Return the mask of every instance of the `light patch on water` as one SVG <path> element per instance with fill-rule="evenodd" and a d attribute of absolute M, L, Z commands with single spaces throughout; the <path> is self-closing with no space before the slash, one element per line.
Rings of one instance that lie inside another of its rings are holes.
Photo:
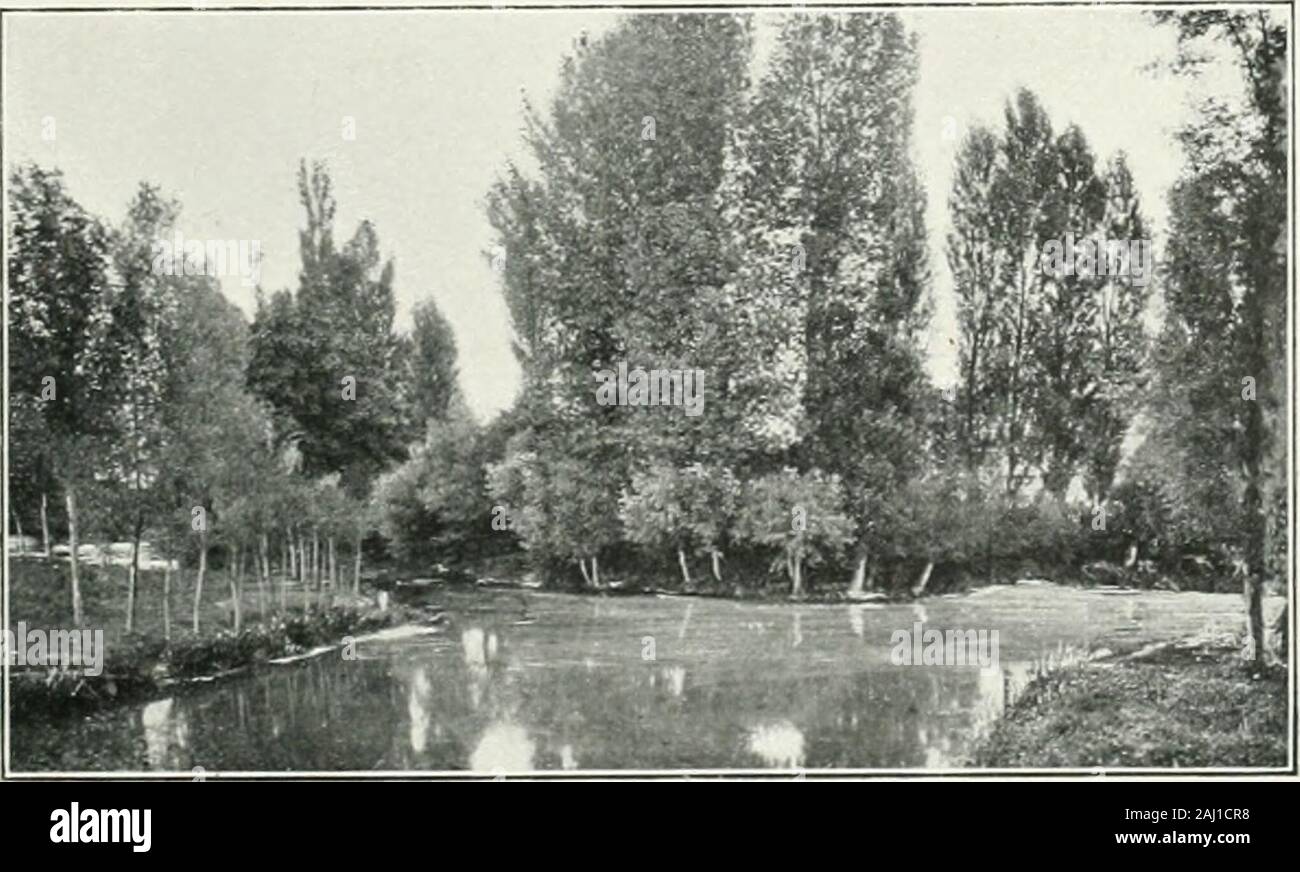
<path fill-rule="evenodd" d="M 496 722 L 487 728 L 470 757 L 470 767 L 473 771 L 493 774 L 527 772 L 534 769 L 535 745 L 523 727 L 510 722 Z"/>
<path fill-rule="evenodd" d="M 942 731 L 938 731 L 933 735 L 923 726 L 918 729 L 918 738 L 925 750 L 924 766 L 931 769 L 940 768 L 954 768 L 958 763 L 952 753 L 952 744 L 948 735 Z"/>
<path fill-rule="evenodd" d="M 404 640 L 427 635 L 432 635 L 441 632 L 441 628 L 409 624 L 386 628 L 367 634 L 355 637 L 354 642 L 386 642 Z"/>
<path fill-rule="evenodd" d="M 303 653 L 272 659 L 268 661 L 271 665 L 284 665 L 293 664 L 312 659 L 332 651 L 339 646 L 331 645 L 322 645 L 311 649 Z M 211 681 L 215 679 L 215 676 L 205 676 L 201 679 L 195 680 Z"/>
<path fill-rule="evenodd" d="M 1014 662 L 998 668 L 983 668 L 978 671 L 978 698 L 971 717 L 974 736 L 987 735 L 1003 712 L 1018 699 L 1030 682 L 1040 674 L 1041 664 L 1036 662 Z"/>
<path fill-rule="evenodd" d="M 686 669 L 682 666 L 678 665 L 663 667 L 662 671 L 668 690 L 673 696 L 678 697 L 683 696 L 686 677 Z"/>
<path fill-rule="evenodd" d="M 748 750 L 759 757 L 767 766 L 775 768 L 797 768 L 803 765 L 805 758 L 805 741 L 803 733 L 790 721 L 785 720 L 760 725 L 750 730 L 748 737 Z"/>
<path fill-rule="evenodd" d="M 181 769 L 178 756 L 187 749 L 189 744 L 189 723 L 184 710 L 175 706 L 173 697 L 146 704 L 141 714 L 146 746 L 146 758 L 151 769 Z"/>
<path fill-rule="evenodd" d="M 490 679 L 488 667 L 489 653 L 495 654 L 495 642 L 491 641 L 480 627 L 468 627 L 462 632 L 461 639 L 462 652 L 469 676 L 469 694 L 472 708 L 476 710 L 480 707 Z"/>
<path fill-rule="evenodd" d="M 869 610 L 879 610 L 884 607 L 877 603 L 856 603 L 848 606 L 848 613 L 851 631 L 859 638 L 864 638 L 866 618 L 865 612 Z"/>
<path fill-rule="evenodd" d="M 465 663 L 472 671 L 476 668 L 486 667 L 487 657 L 484 645 L 485 637 L 484 631 L 477 627 L 469 627 L 462 632 L 461 640 Z"/>
<path fill-rule="evenodd" d="M 424 666 L 416 670 L 410 688 L 408 699 L 408 713 L 410 720 L 410 743 L 414 753 L 421 754 L 427 749 L 429 713 L 425 707 L 424 701 L 431 689 Z"/>

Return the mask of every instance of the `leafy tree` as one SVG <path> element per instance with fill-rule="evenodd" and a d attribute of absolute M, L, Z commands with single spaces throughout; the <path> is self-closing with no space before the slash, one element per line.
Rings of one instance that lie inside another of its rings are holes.
<path fill-rule="evenodd" d="M 1267 10 L 1157 12 L 1156 19 L 1174 26 L 1182 49 L 1176 67 L 1188 72 L 1206 61 L 1198 49 L 1207 41 L 1226 45 L 1243 77 L 1246 101 L 1240 110 L 1211 102 L 1180 136 L 1188 165 L 1170 195 L 1171 227 L 1165 274 L 1166 320 L 1161 338 L 1158 425 L 1167 429 L 1167 445 L 1176 446 L 1187 470 L 1220 468 L 1230 474 L 1243 522 L 1244 589 L 1247 618 L 1246 657 L 1264 656 L 1262 599 L 1265 577 L 1282 575 L 1277 557 L 1286 547 L 1284 432 L 1289 391 L 1286 378 L 1287 123 L 1284 94 L 1287 51 L 1287 26 Z"/>
<path fill-rule="evenodd" d="M 739 494 L 739 484 L 730 470 L 723 468 L 707 468 L 697 463 L 680 469 L 664 466 L 653 466 L 646 471 L 633 473 L 631 487 L 621 496 L 620 509 L 626 537 L 629 541 L 650 547 L 666 545 L 676 550 L 686 588 L 693 587 L 686 556 L 687 551 L 711 556 L 714 579 L 721 582 L 720 562 L 722 551 L 722 540 L 734 515 Z"/>
<path fill-rule="evenodd" d="M 990 208 L 1006 216 L 1001 240 L 1007 269 L 999 306 L 997 381 L 1001 408 L 1000 439 L 1004 461 L 1004 478 L 1008 493 L 1018 493 L 1041 460 L 1041 443 L 1033 427 L 1032 410 L 1040 385 L 1036 378 L 1034 354 L 1042 325 L 1035 303 L 1045 279 L 1042 268 L 1043 250 L 1047 240 L 1064 236 L 1047 224 L 1051 193 L 1058 167 L 1053 131 L 1045 111 L 1033 93 L 1022 89 L 1005 109 L 1005 132 L 1000 145 L 1005 171 Z"/>
<path fill-rule="evenodd" d="M 162 407 L 162 424 L 170 435 L 166 449 L 159 457 L 159 467 L 170 515 L 188 538 L 198 557 L 191 621 L 193 632 L 199 633 L 202 594 L 207 572 L 209 551 L 226 514 L 247 492 L 247 476 L 260 452 L 269 451 L 271 428 L 262 404 L 245 389 L 245 374 L 249 358 L 248 328 L 241 312 L 221 294 L 214 279 L 200 278 L 181 298 L 174 329 L 164 336 L 161 351 L 167 376 L 166 402 Z"/>
<path fill-rule="evenodd" d="M 83 617 L 78 568 L 78 491 L 88 486 L 94 459 L 116 437 L 114 412 L 121 387 L 119 351 L 113 347 L 110 277 L 111 231 L 70 198 L 60 173 L 25 164 L 12 172 L 9 185 L 10 213 L 8 262 L 10 389 L 16 411 L 13 434 L 17 457 L 35 461 L 34 481 L 58 480 L 65 497 L 69 535 L 71 596 L 74 623 L 81 624 Z"/>
<path fill-rule="evenodd" d="M 760 204 L 758 219 L 773 233 L 792 238 L 794 280 L 788 305 L 803 316 L 798 328 L 806 358 L 803 394 L 804 439 L 799 454 L 805 464 L 839 472 L 859 521 L 857 585 L 870 553 L 870 513 L 881 496 L 900 486 L 918 468 L 916 452 L 908 447 L 919 437 L 921 408 L 918 399 L 925 386 L 921 342 L 929 316 L 927 252 L 923 215 L 924 195 L 911 160 L 912 96 L 917 74 L 916 44 L 895 14 L 792 15 L 783 21 L 770 71 L 761 83 L 750 117 L 746 153 L 754 168 L 747 195 Z"/>
<path fill-rule="evenodd" d="M 299 233 L 302 264 L 296 295 L 285 291 L 259 298 L 248 375 L 248 385 L 277 411 L 277 440 L 294 440 L 302 454 L 304 474 L 310 477 L 341 472 L 343 485 L 353 494 L 364 492 L 375 474 L 403 458 L 405 443 L 413 435 L 402 399 L 402 345 L 394 329 L 393 263 L 381 261 L 376 230 L 364 220 L 348 243 L 337 247 L 333 235 L 335 205 L 330 178 L 322 165 L 316 163 L 309 174 L 305 163 L 299 168 L 299 194 L 307 215 L 307 226 Z"/>
<path fill-rule="evenodd" d="M 560 445 L 550 444 L 527 430 L 513 438 L 503 461 L 488 468 L 489 490 L 496 504 L 501 506 L 524 547 L 544 563 L 577 563 L 587 586 L 601 588 L 598 565 L 599 552 L 621 540 L 618 507 L 620 467 L 614 461 L 622 456 L 622 446 L 607 439 L 597 427 L 590 426 L 547 438 L 563 441 Z"/>
<path fill-rule="evenodd" d="M 376 484 L 375 497 L 381 511 L 380 530 L 393 543 L 398 553 L 406 558 L 428 558 L 438 551 L 483 537 L 485 511 L 488 501 L 479 429 L 466 412 L 462 412 L 444 421 L 431 421 L 424 441 L 413 448 L 407 461 L 379 478 Z"/>
<path fill-rule="evenodd" d="M 120 404 L 114 411 L 117 437 L 107 451 L 108 474 L 116 481 L 114 514 L 127 519 L 132 548 L 126 608 L 126 632 L 133 631 L 138 592 L 139 554 L 142 534 L 162 506 L 158 485 L 163 479 L 158 465 L 172 438 L 166 426 L 163 406 L 168 400 L 168 362 L 164 352 L 169 334 L 177 328 L 176 317 L 195 281 L 194 277 L 167 275 L 156 268 L 155 241 L 170 238 L 179 213 L 179 205 L 163 197 L 157 188 L 143 183 L 129 206 L 126 223 L 113 234 L 113 272 L 117 280 L 110 293 L 109 345 L 118 357 L 114 367 L 122 374 Z"/>
<path fill-rule="evenodd" d="M 791 582 L 791 596 L 797 598 L 803 595 L 803 565 L 816 566 L 836 554 L 852 540 L 854 524 L 843 510 L 843 493 L 838 477 L 813 470 L 802 474 L 791 467 L 780 472 L 762 476 L 746 483 L 739 506 L 736 529 L 737 538 L 758 547 L 778 549 L 781 553 L 772 568 L 783 566 Z"/>
<path fill-rule="evenodd" d="M 883 551 L 894 559 L 919 560 L 922 567 L 919 577 L 910 589 L 913 596 L 920 596 L 926 589 L 936 564 L 941 561 L 963 561 L 975 555 L 978 543 L 977 513 L 987 510 L 987 504 L 982 499 L 975 479 L 954 474 L 945 474 L 936 470 L 927 475 L 911 479 L 905 486 L 882 501 L 877 527 Z"/>
<path fill-rule="evenodd" d="M 959 438 L 967 468 L 983 470 L 991 454 L 1000 447 L 1001 379 L 1004 353 L 1000 332 L 1004 285 L 1010 264 L 1004 215 L 991 208 L 1001 189 L 1000 145 L 997 135 L 985 127 L 976 127 L 966 136 L 959 148 L 949 206 L 952 228 L 947 239 L 946 257 L 953 277 L 961 341 L 959 348 Z"/>
<path fill-rule="evenodd" d="M 1121 446 L 1139 405 L 1141 389 L 1146 385 L 1148 340 L 1143 323 L 1143 315 L 1148 299 L 1147 276 L 1137 282 L 1132 275 L 1109 276 L 1101 287 L 1098 314 L 1097 350 L 1089 357 L 1096 373 L 1097 387 L 1086 410 L 1085 428 L 1086 456 L 1084 462 L 1085 484 L 1095 506 L 1103 503 L 1112 487 L 1121 458 Z M 1149 235 L 1124 154 L 1119 152 L 1109 163 L 1106 174 L 1107 198 L 1103 224 L 1106 236 L 1111 239 L 1148 239 Z"/>
<path fill-rule="evenodd" d="M 1039 323 L 1028 372 L 1036 387 L 1026 393 L 1025 411 L 1038 440 L 1042 479 L 1045 489 L 1060 500 L 1078 472 L 1090 445 L 1084 424 L 1088 421 L 1100 383 L 1097 374 L 1099 307 L 1104 279 L 1073 270 L 1063 275 L 1047 275 L 1029 301 L 1031 319 Z M 1050 155 L 1057 173 L 1046 194 L 1047 202 L 1043 224 L 1036 232 L 1061 241 L 1096 239 L 1105 216 L 1106 187 L 1097 170 L 1095 157 L 1081 130 L 1072 124 L 1055 141 Z M 1131 316 L 1134 321 L 1141 315 L 1140 306 Z M 1035 264 L 1042 275 L 1047 264 Z"/>
<path fill-rule="evenodd" d="M 1001 478 L 1006 493 L 1016 496 L 1036 478 L 1059 500 L 1079 474 L 1099 502 L 1113 480 L 1122 442 L 1134 412 L 1133 393 L 1138 386 L 1145 352 L 1142 320 L 1148 275 L 1118 274 L 1111 267 L 1075 270 L 1075 256 L 1094 246 L 1106 257 L 1106 242 L 1145 241 L 1145 224 L 1123 154 L 1116 155 L 1101 171 L 1083 132 L 1073 125 L 1057 135 L 1036 96 L 1023 88 L 1007 107 L 1001 133 L 978 127 L 967 136 L 959 150 L 950 202 L 953 228 L 947 240 L 947 257 L 954 277 L 961 339 L 957 429 L 966 468 Z"/>
<path fill-rule="evenodd" d="M 408 387 L 411 421 L 423 424 L 446 417 L 450 406 L 457 393 L 457 347 L 451 327 L 430 298 L 416 305 L 413 314 L 413 325 L 405 353 L 406 365 L 403 381 Z"/>
<path fill-rule="evenodd" d="M 488 213 L 499 236 L 492 260 L 500 269 L 524 380 L 519 407 L 522 451 L 498 463 L 498 485 L 509 495 L 515 529 L 538 560 L 576 560 L 593 564 L 602 544 L 619 541 L 617 496 L 630 481 L 629 445 L 677 465 L 730 459 L 735 386 L 726 365 L 760 344 L 720 336 L 719 309 L 728 305 L 722 290 L 734 265 L 717 195 L 724 177 L 730 131 L 744 104 L 751 26 L 740 16 L 633 16 L 601 39 L 582 43 L 563 64 L 557 97 L 545 116 L 526 104 L 527 144 L 539 168 L 536 179 L 511 166 L 489 193 Z M 597 404 L 592 372 L 624 363 L 645 369 L 697 369 L 706 360 L 707 413 L 688 417 L 679 409 L 635 409 Z M 585 545 L 581 530 L 593 532 L 592 546 Z M 763 392 L 739 388 L 749 398 Z"/>

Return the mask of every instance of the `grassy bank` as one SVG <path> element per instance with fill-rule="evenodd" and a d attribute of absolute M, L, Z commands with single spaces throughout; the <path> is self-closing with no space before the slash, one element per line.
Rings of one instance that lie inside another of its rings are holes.
<path fill-rule="evenodd" d="M 1034 680 L 974 753 L 973 765 L 986 768 L 1155 767 L 1267 767 L 1287 765 L 1287 678 L 1285 669 L 1244 663 L 1235 649 L 1168 647 L 1138 659 L 1083 663 Z"/>
<path fill-rule="evenodd" d="M 30 626 L 69 627 L 72 621 L 69 568 L 65 561 L 13 557 L 10 561 L 9 607 L 11 623 L 26 621 Z M 84 627 L 103 630 L 109 650 L 129 640 L 125 629 L 128 579 L 126 567 L 82 565 L 79 569 Z M 133 636 L 160 638 L 164 637 L 164 573 L 144 570 L 139 577 Z M 234 628 L 229 577 L 223 570 L 208 570 L 199 607 L 200 633 L 209 633 L 221 628 Z M 175 639 L 191 632 L 194 600 L 194 569 L 171 572 L 169 602 L 171 634 Z M 274 580 L 263 613 L 255 580 L 246 576 L 240 600 L 242 623 L 251 625 L 278 612 L 279 600 Z M 287 599 L 288 611 L 300 613 L 313 605 L 361 605 L 346 593 L 322 595 L 291 582 Z"/>
<path fill-rule="evenodd" d="M 417 616 L 397 607 L 383 613 L 365 598 L 292 588 L 281 612 L 277 590 L 261 602 L 255 584 L 245 586 L 240 599 L 243 626 L 235 632 L 228 579 L 222 572 L 209 573 L 200 605 L 200 631 L 192 632 L 193 573 L 173 574 L 170 601 L 170 634 L 165 633 L 163 580 L 161 573 L 141 573 L 134 631 L 125 632 L 126 574 L 122 567 L 82 567 L 81 582 L 84 618 L 82 628 L 104 631 L 104 661 L 101 675 L 88 677 L 81 669 L 31 666 L 11 670 L 13 717 L 60 715 L 149 697 L 176 680 L 217 675 L 337 642 L 345 636 L 374 631 Z M 29 629 L 73 628 L 67 566 L 65 562 L 23 559 L 10 561 L 9 602 L 11 628 L 24 621 Z"/>

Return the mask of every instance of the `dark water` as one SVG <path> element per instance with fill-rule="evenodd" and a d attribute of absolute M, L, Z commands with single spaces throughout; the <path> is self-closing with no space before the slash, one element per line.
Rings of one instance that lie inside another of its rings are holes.
<path fill-rule="evenodd" d="M 205 772 L 469 770 L 495 772 L 701 768 L 929 768 L 957 766 L 1039 664 L 1067 660 L 1095 645 L 1124 649 L 1205 629 L 1239 630 L 1241 599 L 1228 594 L 1112 593 L 1024 585 L 904 605 L 765 605 L 706 599 L 610 598 L 490 591 L 445 597 L 450 619 L 436 634 L 359 643 L 355 661 L 334 653 L 298 665 L 266 666 L 247 676 L 188 689 L 168 699 L 59 723 L 14 723 L 10 749 L 12 770 Z M 890 661 L 894 630 L 911 630 L 916 620 L 931 629 L 998 630 L 998 666 L 898 666 Z"/>

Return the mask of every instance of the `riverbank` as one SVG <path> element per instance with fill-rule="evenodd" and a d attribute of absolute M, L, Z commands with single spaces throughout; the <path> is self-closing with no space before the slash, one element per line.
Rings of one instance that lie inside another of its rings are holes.
<path fill-rule="evenodd" d="M 908 603 L 936 596 L 965 594 L 983 587 L 1046 583 L 1076 589 L 1187 592 L 1237 591 L 1235 587 L 1193 565 L 1191 572 L 1159 574 L 1144 564 L 1131 568 L 1096 561 L 1086 566 L 1044 567 L 1032 561 L 1014 560 L 972 564 L 937 564 L 923 589 L 915 587 L 922 567 L 897 568 L 856 594 L 850 594 L 851 567 L 836 565 L 819 567 L 805 573 L 803 594 L 793 598 L 787 579 L 769 572 L 766 564 L 735 557 L 719 581 L 704 567 L 696 566 L 687 585 L 675 565 L 621 562 L 607 568 L 603 562 L 599 588 L 584 582 L 575 572 L 544 575 L 530 565 L 527 555 L 516 553 L 463 561 L 454 565 L 407 570 L 391 569 L 383 573 L 380 585 L 392 589 L 440 585 L 528 590 L 541 589 L 583 595 L 608 596 L 673 596 L 775 603 L 783 602 L 817 604 Z"/>
<path fill-rule="evenodd" d="M 1263 666 L 1243 661 L 1233 638 L 1198 643 L 1162 645 L 1125 657 L 1078 664 L 1033 680 L 974 751 L 972 765 L 981 768 L 1140 768 L 1283 767 L 1287 764 L 1288 684 L 1285 666 Z"/>
<path fill-rule="evenodd" d="M 46 666 L 17 666 L 10 671 L 13 718 L 52 717 L 87 713 L 107 706 L 149 700 L 179 683 L 212 680 L 237 674 L 257 665 L 337 647 L 349 638 L 435 617 L 429 610 L 394 605 L 383 611 L 368 597 L 292 588 L 286 597 L 286 609 L 279 610 L 279 600 L 260 601 L 256 590 L 241 590 L 241 627 L 235 630 L 229 580 L 220 572 L 210 573 L 199 607 L 199 633 L 192 630 L 192 591 L 179 590 L 174 577 L 167 611 L 163 607 L 164 587 L 160 573 L 141 573 L 135 625 L 131 633 L 125 631 L 126 578 L 119 569 L 86 566 L 82 571 L 83 628 L 103 634 L 102 663 L 95 669 Z M 65 565 L 56 561 L 25 559 L 10 561 L 10 615 L 12 628 L 22 622 L 29 629 L 73 628 Z"/>

